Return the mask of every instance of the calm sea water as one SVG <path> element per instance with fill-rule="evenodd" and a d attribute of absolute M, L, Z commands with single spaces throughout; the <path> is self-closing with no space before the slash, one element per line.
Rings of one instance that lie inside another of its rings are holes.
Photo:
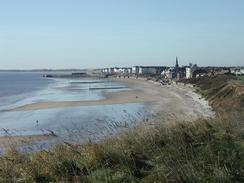
<path fill-rule="evenodd" d="M 0 72 L 0 106 L 5 106 L 27 97 L 32 93 L 36 91 L 41 90 L 46 87 L 50 84 L 55 82 L 53 80 L 49 80 L 42 77 L 41 73 L 11 72 Z"/>
<path fill-rule="evenodd" d="M 4 97 L 8 96 L 19 95 L 24 93 L 28 93 L 31 91 L 39 90 L 48 85 L 48 84 L 53 82 L 52 80 L 48 80 L 42 77 L 41 78 L 41 73 L 36 73 L 8 72 L 0 72 L 0 97 Z"/>
<path fill-rule="evenodd" d="M 54 109 L 49 109 L 29 111 L 6 112 L 6 109 L 10 109 L 15 107 L 38 102 L 92 100 L 98 100 L 104 97 L 102 93 L 105 91 L 112 92 L 123 90 L 128 90 L 125 85 L 118 83 L 111 82 L 107 80 L 85 79 L 51 79 L 43 78 L 41 73 L 18 73 L 14 72 L 10 73 L 0 73 L 0 128 L 5 130 L 0 131 L 0 135 L 6 135 L 6 130 L 8 131 L 8 135 L 30 135 L 47 133 L 48 130 L 52 130 L 59 135 L 59 140 L 71 141 L 77 141 L 81 142 L 88 139 L 98 140 L 105 136 L 115 134 L 124 129 L 136 125 L 138 121 L 146 118 L 146 112 L 143 104 L 119 104 L 115 105 L 71 107 Z M 110 90 L 109 87 L 124 87 L 124 89 Z M 89 88 L 109 88 L 107 89 L 89 90 Z M 39 126 L 35 125 L 37 120 L 39 121 Z"/>

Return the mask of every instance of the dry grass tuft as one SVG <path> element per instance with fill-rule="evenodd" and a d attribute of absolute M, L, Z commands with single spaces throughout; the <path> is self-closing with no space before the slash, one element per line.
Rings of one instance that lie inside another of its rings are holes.
<path fill-rule="evenodd" d="M 194 122 L 170 122 L 166 124 L 152 126 L 147 125 L 125 133 L 118 137 L 111 138 L 101 143 L 88 143 L 75 146 L 71 144 L 59 145 L 55 146 L 52 150 L 39 152 L 30 154 L 20 154 L 13 150 L 8 151 L 4 156 L 0 157 L 0 182 L 86 182 L 90 183 L 111 182 L 142 182 L 146 183 L 155 182 L 197 182 L 201 183 L 210 182 L 244 182 L 244 115 L 242 105 L 238 102 L 231 110 L 224 111 L 222 107 L 215 119 L 200 119 Z M 195 83 L 207 98 L 217 102 L 217 98 L 221 99 L 218 105 L 213 102 L 216 108 L 224 103 L 231 98 L 236 96 L 231 90 L 226 97 L 218 95 L 223 92 L 220 88 L 224 90 L 227 85 L 228 90 L 231 79 L 223 81 L 218 77 L 214 83 L 210 78 L 204 78 L 203 80 L 195 81 Z M 209 88 L 206 87 L 210 81 Z M 217 87 L 216 83 L 221 81 Z"/>

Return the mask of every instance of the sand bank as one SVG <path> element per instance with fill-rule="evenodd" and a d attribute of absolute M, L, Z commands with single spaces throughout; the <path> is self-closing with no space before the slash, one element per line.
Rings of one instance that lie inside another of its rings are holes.
<path fill-rule="evenodd" d="M 104 99 L 100 100 L 74 101 L 46 102 L 29 104 L 22 106 L 9 110 L 10 111 L 22 111 L 37 110 L 57 108 L 71 107 L 86 106 L 109 105 L 119 104 L 138 103 L 143 103 L 147 106 L 146 108 L 150 113 L 155 114 L 156 118 L 160 118 L 160 122 L 171 120 L 186 121 L 190 121 L 194 120 L 198 118 L 203 118 L 213 117 L 214 113 L 206 100 L 204 100 L 201 96 L 194 92 L 194 88 L 190 85 L 176 84 L 171 85 L 163 86 L 159 83 L 150 81 L 140 78 L 122 78 L 118 79 L 109 79 L 126 84 L 131 90 L 116 92 L 108 92 L 104 93 Z M 0 147 L 9 147 L 9 144 L 16 145 L 20 146 L 32 143 L 32 142 L 48 140 L 54 137 L 51 135 L 41 135 L 35 136 L 0 137 Z"/>
<path fill-rule="evenodd" d="M 153 96 L 148 95 L 141 91 L 134 90 L 130 90 L 128 91 L 114 92 L 104 93 L 105 98 L 100 100 L 94 100 L 74 101 L 70 101 L 50 102 L 45 102 L 29 104 L 22 106 L 9 110 L 10 111 L 21 111 L 38 110 L 44 109 L 61 108 L 68 107 L 89 106 L 107 105 L 120 104 L 135 103 L 148 102 L 152 102 L 154 101 L 158 98 Z"/>
<path fill-rule="evenodd" d="M 139 79 L 133 78 L 123 78 L 117 79 L 109 79 L 126 84 L 131 90 L 126 91 L 114 92 L 108 92 L 104 93 L 105 98 L 100 100 L 69 101 L 51 102 L 45 102 L 29 104 L 12 109 L 9 111 L 21 111 L 36 110 L 56 108 L 87 106 L 110 105 L 118 104 L 139 103 L 148 103 L 148 111 L 157 115 L 161 114 L 165 118 L 174 118 L 182 120 L 193 120 L 200 117 L 212 117 L 214 113 L 206 100 L 202 99 L 200 95 L 199 95 L 194 92 L 194 88 L 190 85 L 185 86 L 182 84 L 165 85 L 163 86 L 159 83 L 150 81 L 140 78 Z"/>

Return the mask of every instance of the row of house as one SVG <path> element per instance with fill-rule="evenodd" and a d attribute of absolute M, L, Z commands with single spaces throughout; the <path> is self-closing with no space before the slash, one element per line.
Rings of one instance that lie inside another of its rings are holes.
<path fill-rule="evenodd" d="M 130 68 L 131 67 L 120 67 L 106 68 L 102 69 L 102 72 L 107 75 L 131 75 L 129 74 L 137 75 L 150 76 L 159 75 L 163 77 L 168 80 L 185 78 L 185 77 L 189 78 L 193 76 L 193 72 L 196 67 L 197 69 L 197 66 L 195 65 L 189 65 L 189 67 L 184 66 L 180 67 L 178 62 L 178 58 L 176 56 L 176 62 L 174 67 L 160 66 L 134 66 Z"/>
<path fill-rule="evenodd" d="M 236 67 L 238 68 L 218 67 L 199 67 L 195 64 L 191 64 L 191 63 L 187 66 L 182 66 L 180 67 L 178 62 L 178 58 L 176 56 L 176 62 L 174 67 L 160 66 L 140 66 L 126 67 L 122 67 L 106 68 L 102 69 L 102 72 L 107 75 L 134 75 L 139 76 L 137 75 L 150 76 L 156 76 L 154 75 L 160 76 L 168 80 L 178 80 L 184 78 L 188 79 L 191 78 L 195 78 L 207 75 L 212 76 L 222 74 L 227 74 L 244 75 L 244 68 Z"/>
<path fill-rule="evenodd" d="M 230 73 L 236 75 L 244 75 L 244 67 L 234 67 L 230 68 Z"/>
<path fill-rule="evenodd" d="M 161 74 L 162 71 L 168 67 L 160 66 L 134 66 L 130 68 L 126 67 L 122 67 L 106 68 L 102 69 L 102 72 L 108 74 L 127 74 L 144 75 L 154 75 Z"/>
<path fill-rule="evenodd" d="M 135 66 L 133 67 L 132 68 L 132 72 L 133 74 L 144 75 L 156 75 L 161 74 L 161 72 L 165 70 L 168 67 L 162 66 Z"/>
<path fill-rule="evenodd" d="M 191 65 L 186 68 L 186 77 L 187 79 L 191 78 L 195 78 L 205 76 L 205 75 L 209 76 L 213 76 L 226 74 L 230 74 L 230 68 L 226 67 L 199 67 L 196 65 Z"/>
<path fill-rule="evenodd" d="M 114 67 L 112 68 L 106 68 L 102 69 L 102 72 L 108 74 L 131 74 L 132 72 L 132 68 L 128 67 Z"/>

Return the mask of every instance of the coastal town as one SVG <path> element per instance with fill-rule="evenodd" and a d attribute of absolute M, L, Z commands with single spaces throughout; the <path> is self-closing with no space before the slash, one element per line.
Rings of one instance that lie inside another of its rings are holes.
<path fill-rule="evenodd" d="M 244 183 L 244 17 L 244 0 L 185 0 L 69 0 L 2 0 L 0 7 L 1 22 L 0 27 L 0 183 L 138 183 Z"/>
<path fill-rule="evenodd" d="M 133 77 L 138 78 L 138 77 L 156 81 L 161 83 L 163 85 L 167 84 L 171 84 L 185 79 L 196 78 L 207 76 L 227 75 L 240 76 L 244 76 L 244 67 L 242 66 L 224 67 L 204 66 L 199 66 L 196 64 L 190 63 L 187 65 L 180 65 L 178 57 L 176 57 L 175 64 L 174 66 L 144 66 L 122 67 L 114 67 L 98 69 L 93 69 L 71 70 L 65 70 L 61 71 L 57 70 L 52 70 L 44 71 L 48 74 L 44 74 L 43 77 L 68 78 L 106 78 L 110 77 L 121 78 L 128 78 Z"/>
<path fill-rule="evenodd" d="M 165 66 L 140 66 L 126 67 L 122 67 L 102 68 L 101 73 L 106 77 L 111 77 L 109 76 L 118 77 L 129 77 L 133 76 L 140 77 L 145 77 L 153 79 L 155 79 L 163 84 L 170 84 L 170 83 L 184 79 L 196 78 L 204 76 L 228 75 L 230 75 L 240 76 L 244 75 L 244 67 L 209 67 L 211 66 L 205 67 L 200 67 L 195 64 L 189 63 L 189 65 L 184 65 L 180 66 L 179 63 L 178 57 L 176 57 L 175 66 L 171 67 Z"/>

